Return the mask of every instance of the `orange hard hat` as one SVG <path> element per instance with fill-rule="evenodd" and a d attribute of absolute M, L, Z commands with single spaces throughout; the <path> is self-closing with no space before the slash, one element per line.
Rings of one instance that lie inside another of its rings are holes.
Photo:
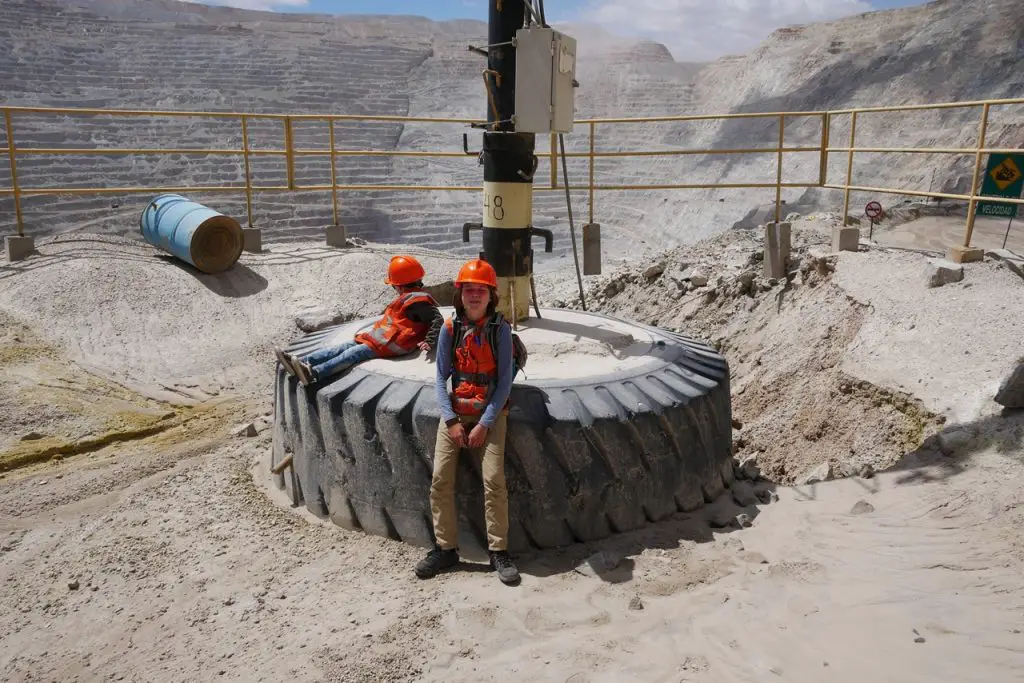
<path fill-rule="evenodd" d="M 407 285 L 421 280 L 424 276 L 425 272 L 423 267 L 414 257 L 406 255 L 398 255 L 391 258 L 388 269 L 385 284 L 393 286 Z"/>
<path fill-rule="evenodd" d="M 466 262 L 461 268 L 455 282 L 456 287 L 469 283 L 483 284 L 497 289 L 497 278 L 496 273 L 493 267 L 485 261 L 478 258 Z"/>

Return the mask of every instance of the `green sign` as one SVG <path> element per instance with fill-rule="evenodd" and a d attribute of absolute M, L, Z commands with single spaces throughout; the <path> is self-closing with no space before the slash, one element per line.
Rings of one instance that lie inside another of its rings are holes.
<path fill-rule="evenodd" d="M 1011 198 L 1020 198 L 1024 187 L 1024 153 L 1020 154 L 991 154 L 989 160 L 982 187 L 981 196 L 995 196 Z M 978 201 L 976 211 L 976 216 L 1010 218 L 1016 217 L 1019 205 L 1006 203 Z"/>

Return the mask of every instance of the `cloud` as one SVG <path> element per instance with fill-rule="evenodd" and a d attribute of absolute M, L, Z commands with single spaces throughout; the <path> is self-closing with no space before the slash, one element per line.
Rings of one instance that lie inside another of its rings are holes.
<path fill-rule="evenodd" d="M 766 38 L 774 30 L 788 25 L 809 23 L 828 20 L 873 10 L 872 6 L 863 0 L 588 0 L 573 17 L 565 16 L 566 20 L 596 23 L 618 34 L 645 37 L 667 45 L 678 61 L 707 61 L 728 54 L 746 53 Z"/>
<path fill-rule="evenodd" d="M 309 0 L 199 0 L 205 4 L 214 5 L 218 5 L 255 10 L 274 10 L 284 8 L 306 7 L 309 3 Z"/>

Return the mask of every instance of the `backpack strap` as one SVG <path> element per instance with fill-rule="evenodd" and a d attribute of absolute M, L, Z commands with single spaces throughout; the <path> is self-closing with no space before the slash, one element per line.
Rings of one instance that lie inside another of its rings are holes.
<path fill-rule="evenodd" d="M 454 376 L 455 370 L 454 366 L 455 362 L 457 348 L 461 341 L 462 326 L 460 317 L 456 311 L 448 320 L 447 322 L 452 334 L 449 363 L 450 373 Z"/>

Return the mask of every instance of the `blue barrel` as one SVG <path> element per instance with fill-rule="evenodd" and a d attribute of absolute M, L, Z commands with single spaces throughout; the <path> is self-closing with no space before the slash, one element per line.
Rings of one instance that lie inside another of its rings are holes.
<path fill-rule="evenodd" d="M 177 194 L 163 194 L 150 201 L 140 217 L 140 229 L 145 240 L 152 245 L 179 258 L 206 273 L 215 273 L 223 271 L 233 266 L 240 256 L 243 248 L 243 236 L 240 224 L 234 219 Z"/>

